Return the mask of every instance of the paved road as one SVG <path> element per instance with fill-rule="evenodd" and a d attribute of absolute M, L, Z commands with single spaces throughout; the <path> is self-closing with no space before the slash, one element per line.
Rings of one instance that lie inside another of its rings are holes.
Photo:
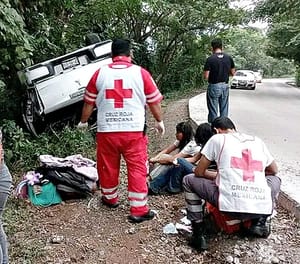
<path fill-rule="evenodd" d="M 295 161 L 299 160 L 300 154 L 300 139 L 299 135 L 300 129 L 300 89 L 288 85 L 277 79 L 273 80 L 268 79 L 257 85 L 257 89 L 253 91 L 241 90 L 231 90 L 230 103 L 230 116 L 238 125 L 239 130 L 247 131 L 249 133 L 258 135 L 267 143 L 268 147 L 271 151 L 278 159 L 283 160 Z"/>
<path fill-rule="evenodd" d="M 287 80 L 279 79 L 263 80 L 263 83 L 258 84 L 256 90 L 252 91 L 242 90 L 231 90 L 230 103 L 230 116 L 238 125 L 238 129 L 253 134 L 257 135 L 263 139 L 279 164 L 279 168 L 283 180 L 282 187 L 292 198 L 300 203 L 300 111 L 300 89 L 289 85 L 284 82 Z"/>
<path fill-rule="evenodd" d="M 230 118 L 235 122 L 238 130 L 247 133 L 256 135 L 263 139 L 278 163 L 282 180 L 282 190 L 293 200 L 297 202 L 296 206 L 300 205 L 300 89 L 287 84 L 288 79 L 264 79 L 262 83 L 257 85 L 256 90 L 246 90 L 230 89 Z M 195 120 L 198 124 L 207 120 L 207 114 L 205 94 L 202 94 L 190 100 L 189 106 L 191 118 Z M 298 214 L 300 209 L 298 207 Z"/>

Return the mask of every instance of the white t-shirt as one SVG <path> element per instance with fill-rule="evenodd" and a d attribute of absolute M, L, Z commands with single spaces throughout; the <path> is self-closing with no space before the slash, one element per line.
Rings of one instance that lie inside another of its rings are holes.
<path fill-rule="evenodd" d="M 221 211 L 266 214 L 271 213 L 272 208 L 271 193 L 265 177 L 265 168 L 272 163 L 274 159 L 262 140 L 256 137 L 240 133 L 229 133 L 227 134 L 216 134 L 207 142 L 201 152 L 205 157 L 211 161 L 216 161 L 218 168 L 218 174 L 216 179 L 216 183 L 219 188 L 219 207 Z"/>
<path fill-rule="evenodd" d="M 179 147 L 180 142 L 181 141 L 177 140 L 173 143 L 176 147 Z"/>
<path fill-rule="evenodd" d="M 197 145 L 195 141 L 193 140 L 192 140 L 179 152 L 181 153 L 189 156 L 193 156 L 200 152 L 201 148 L 201 146 Z M 177 147 L 179 146 L 179 142 L 177 139 L 174 143 Z"/>

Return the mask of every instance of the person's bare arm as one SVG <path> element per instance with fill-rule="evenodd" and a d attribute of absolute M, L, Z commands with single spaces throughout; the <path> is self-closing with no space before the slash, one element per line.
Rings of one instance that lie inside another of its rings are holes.
<path fill-rule="evenodd" d="M 205 80 L 208 80 L 209 76 L 209 71 L 204 71 L 203 76 Z"/>
<path fill-rule="evenodd" d="M 161 164 L 172 164 L 176 158 L 185 158 L 190 157 L 190 156 L 181 152 L 177 153 L 176 154 L 169 157 L 166 157 L 160 158 L 158 162 Z"/>
<path fill-rule="evenodd" d="M 156 121 L 158 122 L 162 121 L 163 117 L 161 108 L 161 104 L 159 103 L 155 104 L 150 104 L 148 105 L 151 112 Z"/>
<path fill-rule="evenodd" d="M 162 164 L 167 164 L 165 163 L 161 163 L 161 160 L 163 160 L 161 157 L 161 155 L 166 154 L 168 154 L 172 152 L 177 148 L 175 144 L 172 144 L 170 145 L 166 148 L 161 151 L 154 157 L 149 160 L 151 163 L 155 163 L 158 162 Z M 168 161 L 167 163 L 169 163 Z"/>
<path fill-rule="evenodd" d="M 186 160 L 191 163 L 195 163 L 194 164 L 198 161 L 199 161 L 201 157 L 201 153 L 199 151 L 198 153 L 191 157 L 187 157 Z"/>
<path fill-rule="evenodd" d="M 277 165 L 275 161 L 273 161 L 270 165 L 265 168 L 265 173 L 266 177 L 268 175 L 276 175 L 278 173 L 278 169 Z"/>
<path fill-rule="evenodd" d="M 235 68 L 231 68 L 230 73 L 231 76 L 235 76 L 234 75 L 236 71 Z"/>
<path fill-rule="evenodd" d="M 175 159 L 180 158 L 185 158 L 188 162 L 195 163 L 201 158 L 201 154 L 200 152 L 196 154 L 193 156 L 191 156 L 187 154 L 180 152 L 170 157 L 166 157 L 165 159 L 160 160 L 160 163 L 163 164 L 169 164 L 173 163 Z"/>
<path fill-rule="evenodd" d="M 84 103 L 84 105 L 82 111 L 81 120 L 80 118 L 81 123 L 86 123 L 91 115 L 94 109 L 94 106 L 90 104 Z"/>
<path fill-rule="evenodd" d="M 207 159 L 204 155 L 202 155 L 199 162 L 194 171 L 196 177 L 200 177 L 212 180 L 216 178 L 217 174 L 217 172 L 216 171 L 208 170 L 208 168 L 211 163 L 211 161 Z"/>

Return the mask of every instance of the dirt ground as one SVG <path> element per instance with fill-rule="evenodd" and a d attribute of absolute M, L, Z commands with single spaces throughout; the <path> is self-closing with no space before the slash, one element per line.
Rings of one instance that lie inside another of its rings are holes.
<path fill-rule="evenodd" d="M 67 202 L 59 205 L 46 208 L 38 208 L 28 205 L 32 215 L 30 221 L 24 219 L 24 224 L 10 239 L 10 251 L 14 257 L 9 263 L 13 264 L 28 263 L 47 263 L 51 264 L 66 263 L 107 264 L 120 263 L 124 264 L 135 263 L 173 263 L 246 263 L 300 263 L 300 225 L 282 209 L 278 207 L 277 214 L 272 220 L 272 233 L 268 239 L 249 239 L 234 235 L 218 234 L 209 240 L 209 250 L 200 254 L 191 249 L 187 244 L 186 235 L 182 234 L 163 234 L 163 227 L 170 223 L 180 223 L 180 219 L 184 217 L 182 210 L 185 206 L 182 194 L 149 197 L 149 206 L 158 213 L 153 220 L 137 224 L 129 223 L 127 219 L 129 208 L 127 198 L 125 170 L 123 165 L 122 170 L 123 174 L 120 194 L 120 206 L 115 209 L 108 209 L 100 204 L 100 194 L 96 193 L 92 198 Z M 188 119 L 187 98 L 167 103 L 164 107 L 165 117 L 166 135 L 161 139 L 149 130 L 149 151 L 151 156 L 157 151 L 175 140 L 175 125 L 179 122 Z M 16 248 L 27 247 L 34 261 L 26 261 L 23 256 L 13 254 Z M 150 127 L 152 121 L 148 120 Z"/>

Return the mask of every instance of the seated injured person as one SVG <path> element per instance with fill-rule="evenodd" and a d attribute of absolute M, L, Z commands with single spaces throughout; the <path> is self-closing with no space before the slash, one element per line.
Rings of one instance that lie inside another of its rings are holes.
<path fill-rule="evenodd" d="M 176 135 L 175 133 L 176 138 L 175 142 L 165 148 L 161 151 L 154 157 L 149 159 L 150 165 L 157 164 L 172 164 L 173 160 L 177 157 L 186 157 L 193 156 L 196 148 L 197 151 L 198 147 L 195 141 L 194 140 L 194 133 L 193 129 L 191 125 L 188 121 L 184 122 L 181 122 L 176 125 Z M 171 153 L 176 152 L 176 154 L 171 155 L 173 154 Z"/>
<path fill-rule="evenodd" d="M 209 123 L 202 123 L 197 127 L 196 132 L 194 137 L 195 143 L 191 144 L 189 143 L 184 149 L 190 150 L 185 152 L 183 151 L 173 156 L 164 159 L 164 162 L 169 161 L 168 165 L 161 165 L 155 168 L 150 174 L 150 181 L 148 184 L 148 191 L 150 195 L 167 193 L 174 194 L 178 193 L 182 191 L 182 180 L 184 176 L 188 174 L 193 172 L 193 168 L 195 167 L 197 162 L 201 156 L 200 150 L 214 133 Z M 190 155 L 183 155 L 189 151 Z M 193 145 L 195 147 L 190 147 Z"/>

